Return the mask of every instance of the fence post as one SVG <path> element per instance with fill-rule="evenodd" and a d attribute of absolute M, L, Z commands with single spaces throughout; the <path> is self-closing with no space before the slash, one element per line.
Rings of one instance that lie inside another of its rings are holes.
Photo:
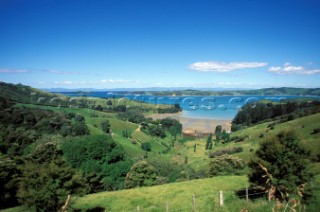
<path fill-rule="evenodd" d="M 219 194 L 219 206 L 223 206 L 224 202 L 223 201 L 223 191 L 220 191 Z"/>
<path fill-rule="evenodd" d="M 166 212 L 169 212 L 169 205 L 167 201 L 166 204 Z"/>
<path fill-rule="evenodd" d="M 141 207 L 137 206 L 137 212 L 140 212 L 140 208 Z"/>
<path fill-rule="evenodd" d="M 192 197 L 193 211 L 196 212 L 196 202 L 195 195 L 193 192 Z"/>
<path fill-rule="evenodd" d="M 248 187 L 246 187 L 246 199 L 247 203 L 249 199 L 249 194 Z"/>
<path fill-rule="evenodd" d="M 212 197 L 213 203 L 213 210 L 215 207 L 215 200 L 214 196 L 215 198 L 214 193 Z"/>

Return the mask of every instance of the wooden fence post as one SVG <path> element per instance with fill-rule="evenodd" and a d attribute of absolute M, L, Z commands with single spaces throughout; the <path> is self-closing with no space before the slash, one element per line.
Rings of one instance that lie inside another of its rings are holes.
<path fill-rule="evenodd" d="M 215 200 L 214 196 L 215 198 L 214 193 L 212 197 L 213 203 L 213 210 L 215 207 Z"/>
<path fill-rule="evenodd" d="M 193 211 L 196 212 L 196 200 L 194 192 L 192 195 L 192 199 Z"/>
<path fill-rule="evenodd" d="M 246 199 L 247 203 L 249 199 L 249 194 L 248 187 L 246 187 Z"/>
<path fill-rule="evenodd" d="M 224 202 L 223 201 L 223 191 L 220 191 L 219 194 L 219 205 L 220 207 L 223 206 Z"/>
<path fill-rule="evenodd" d="M 141 207 L 137 206 L 137 212 L 140 212 L 140 208 Z"/>
<path fill-rule="evenodd" d="M 169 212 L 169 205 L 167 201 L 166 204 L 166 212 Z"/>

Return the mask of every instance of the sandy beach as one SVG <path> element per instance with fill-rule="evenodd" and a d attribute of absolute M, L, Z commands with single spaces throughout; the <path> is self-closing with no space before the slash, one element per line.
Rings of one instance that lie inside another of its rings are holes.
<path fill-rule="evenodd" d="M 226 120 L 206 119 L 196 118 L 182 117 L 182 113 L 180 112 L 181 113 L 167 114 L 154 114 L 147 116 L 153 119 L 161 119 L 169 117 L 178 120 L 183 126 L 183 132 L 188 134 L 205 133 L 205 134 L 209 133 L 214 132 L 217 125 L 221 125 L 224 130 L 229 131 L 231 130 L 231 120 Z"/>

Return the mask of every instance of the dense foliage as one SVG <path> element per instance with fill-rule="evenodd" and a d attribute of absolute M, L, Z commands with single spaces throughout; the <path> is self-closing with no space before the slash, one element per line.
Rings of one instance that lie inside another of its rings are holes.
<path fill-rule="evenodd" d="M 85 135 L 89 134 L 89 131 L 82 116 L 73 116 L 72 114 L 58 113 L 49 110 L 21 107 L 9 107 L 3 104 L 0 113 L 0 126 L 1 130 L 0 135 L 0 152 L 13 156 L 22 155 L 24 150 L 38 139 L 43 134 L 60 134 L 64 136 L 72 136 Z M 3 100 L 7 102 L 10 100 Z"/>
<path fill-rule="evenodd" d="M 312 178 L 307 168 L 309 164 L 308 156 L 309 154 L 303 147 L 300 142 L 300 141 L 293 131 L 286 132 L 280 132 L 277 136 L 268 138 L 262 142 L 259 149 L 256 153 L 257 158 L 253 160 L 248 164 L 251 169 L 251 173 L 249 175 L 249 179 L 252 185 L 261 187 L 268 191 L 269 191 L 269 198 L 276 198 L 282 200 L 288 200 L 289 198 L 308 199 L 309 195 L 309 191 L 308 191 Z"/>
<path fill-rule="evenodd" d="M 96 192 L 104 190 L 115 190 L 123 188 L 124 179 L 131 166 L 131 162 L 126 157 L 123 148 L 115 143 L 110 136 L 89 136 L 69 140 L 68 142 L 64 142 L 62 146 L 63 154 L 65 156 L 66 160 L 71 167 L 81 169 L 87 178 L 89 178 L 90 192 Z"/>
<path fill-rule="evenodd" d="M 152 149 L 150 142 L 145 142 L 141 144 L 141 149 L 143 149 L 145 151 L 151 151 L 151 147 Z"/>
<path fill-rule="evenodd" d="M 229 148 L 221 149 L 214 152 L 210 152 L 209 157 L 210 158 L 214 158 L 218 156 L 220 156 L 226 154 L 234 154 L 239 153 L 243 151 L 243 148 L 241 147 L 231 147 Z"/>
<path fill-rule="evenodd" d="M 254 103 L 246 104 L 238 113 L 234 119 L 232 123 L 232 131 L 235 131 L 244 127 L 252 125 L 266 120 L 271 119 L 278 117 L 285 117 L 288 122 L 296 117 L 300 117 L 316 113 L 320 111 L 320 101 L 313 101 L 303 102 L 289 101 L 285 103 L 281 102 L 277 104 L 256 102 Z"/>
<path fill-rule="evenodd" d="M 207 150 L 212 150 L 213 146 L 212 135 L 212 133 L 210 133 L 208 138 L 207 139 L 206 145 L 205 148 Z"/>
<path fill-rule="evenodd" d="M 125 179 L 125 188 L 132 188 L 136 187 L 149 186 L 156 185 L 158 184 L 157 180 L 158 178 L 157 176 L 155 167 L 149 164 L 145 161 L 139 161 L 132 166 Z"/>
<path fill-rule="evenodd" d="M 68 194 L 75 194 L 82 195 L 87 193 L 88 188 L 81 174 L 76 171 L 65 164 L 63 160 L 54 160 L 49 163 L 40 164 L 36 164 L 31 162 L 25 162 L 21 169 L 22 171 L 22 176 L 19 181 L 19 187 L 17 195 L 19 202 L 25 205 L 38 211 L 58 211 L 66 200 Z"/>
<path fill-rule="evenodd" d="M 225 154 L 224 155 L 218 156 L 212 161 L 210 162 L 209 169 L 209 176 L 211 177 L 219 175 L 230 175 L 234 174 L 236 175 L 243 174 L 243 170 L 245 165 L 243 161 L 239 158 L 231 155 Z"/>

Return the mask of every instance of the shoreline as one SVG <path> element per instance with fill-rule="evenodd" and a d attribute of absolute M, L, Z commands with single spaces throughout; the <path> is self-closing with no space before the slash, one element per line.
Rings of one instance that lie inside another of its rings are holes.
<path fill-rule="evenodd" d="M 230 133 L 231 129 L 231 120 L 212 119 L 204 118 L 182 117 L 182 112 L 178 112 L 180 113 L 175 113 L 171 114 L 169 113 L 148 115 L 147 118 L 157 119 L 172 118 L 177 120 L 182 124 L 183 128 L 183 133 L 189 134 L 193 134 L 204 133 L 202 134 L 214 133 L 215 129 L 217 125 L 221 125 L 223 129 Z"/>

